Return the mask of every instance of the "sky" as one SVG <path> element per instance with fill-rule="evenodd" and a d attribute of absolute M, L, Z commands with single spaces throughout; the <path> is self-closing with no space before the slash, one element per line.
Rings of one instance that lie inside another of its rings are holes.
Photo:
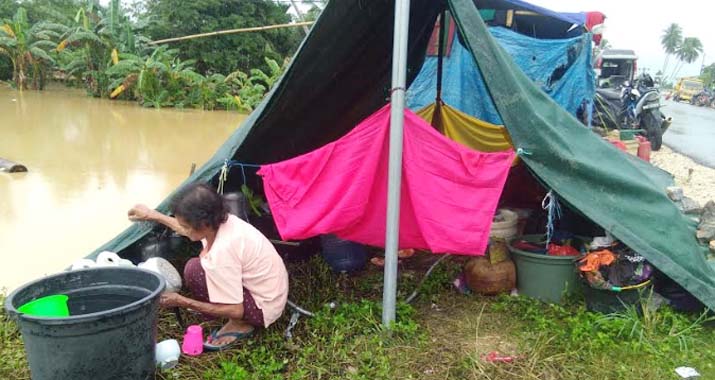
<path fill-rule="evenodd" d="M 663 67 L 665 54 L 659 42 L 664 29 L 672 23 L 676 23 L 682 27 L 684 37 L 698 37 L 703 44 L 706 66 L 715 62 L 715 35 L 713 31 L 715 3 L 703 0 L 680 0 L 673 2 L 666 2 L 647 0 L 526 0 L 529 2 L 555 11 L 574 12 L 595 10 L 604 13 L 606 17 L 604 36 L 614 49 L 633 49 L 638 56 L 638 69 L 647 68 L 651 76 Z M 703 61 L 703 54 L 692 64 L 683 66 L 677 77 L 698 75 Z M 669 74 L 674 66 L 672 57 L 667 70 Z"/>

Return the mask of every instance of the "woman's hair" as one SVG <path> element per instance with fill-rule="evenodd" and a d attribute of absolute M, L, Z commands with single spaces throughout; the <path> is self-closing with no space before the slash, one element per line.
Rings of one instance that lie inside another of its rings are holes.
<path fill-rule="evenodd" d="M 228 209 L 225 204 L 223 197 L 208 185 L 201 183 L 193 183 L 187 186 L 174 196 L 171 202 L 170 209 L 174 215 L 183 218 L 192 228 L 202 228 L 207 226 L 215 230 L 228 219 Z"/>

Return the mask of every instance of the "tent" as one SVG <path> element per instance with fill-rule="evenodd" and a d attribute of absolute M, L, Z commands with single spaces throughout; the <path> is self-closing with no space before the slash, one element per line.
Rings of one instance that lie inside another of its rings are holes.
<path fill-rule="evenodd" d="M 479 67 L 489 93 L 521 159 L 536 178 L 559 196 L 561 200 L 610 232 L 617 238 L 645 257 L 654 265 L 710 308 L 715 310 L 715 271 L 706 259 L 706 248 L 695 241 L 695 225 L 678 210 L 663 191 L 670 180 L 665 173 L 634 157 L 628 157 L 584 127 L 535 85 L 514 63 L 509 56 L 493 39 L 472 0 L 447 0 L 447 4 L 468 50 Z M 390 91 L 391 41 L 394 5 L 392 0 L 343 0 L 329 2 L 282 77 L 260 105 L 219 149 L 214 156 L 184 183 L 215 180 L 226 160 L 257 164 L 277 162 L 311 151 L 342 136 L 360 121 L 384 105 Z M 434 24 L 445 3 L 432 0 L 411 0 L 407 65 L 407 85 L 411 83 L 420 69 Z M 97 250 L 93 255 L 103 250 L 121 251 L 147 234 L 152 227 L 137 223 Z M 168 198 L 156 208 L 161 211 L 167 211 Z"/>

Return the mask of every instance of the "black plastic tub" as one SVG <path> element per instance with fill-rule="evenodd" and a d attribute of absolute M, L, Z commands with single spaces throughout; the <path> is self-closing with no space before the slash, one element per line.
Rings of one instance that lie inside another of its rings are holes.
<path fill-rule="evenodd" d="M 6 300 L 5 309 L 17 322 L 22 335 L 33 380 L 57 379 L 90 380 L 117 379 L 136 380 L 153 379 L 155 370 L 155 346 L 159 296 L 166 286 L 163 278 L 152 272 L 135 268 L 107 267 L 61 273 L 26 284 L 11 293 Z M 53 294 L 65 294 L 69 296 L 68 305 L 70 316 L 57 318 L 32 316 L 18 313 L 17 308 L 30 301 Z"/>
<path fill-rule="evenodd" d="M 623 290 L 619 291 L 596 289 L 590 286 L 585 280 L 580 280 L 581 285 L 587 309 L 587 310 L 604 314 L 619 313 L 624 312 L 633 307 L 639 315 L 642 313 L 642 304 L 650 295 L 652 289 L 652 285 L 650 280 Z"/>

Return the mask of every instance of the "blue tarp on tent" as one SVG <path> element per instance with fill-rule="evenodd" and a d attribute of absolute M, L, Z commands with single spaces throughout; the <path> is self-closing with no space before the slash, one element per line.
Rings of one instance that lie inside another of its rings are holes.
<path fill-rule="evenodd" d="M 595 92 L 595 79 L 591 64 L 591 34 L 568 39 L 538 39 L 525 36 L 501 27 L 492 27 L 490 33 L 512 57 L 520 68 L 543 90 L 570 113 L 575 114 L 584 101 L 591 101 Z M 474 117 L 496 124 L 503 124 L 500 117 L 493 104 L 472 56 L 456 37 L 450 56 L 443 58 L 442 99 L 448 104 Z M 427 57 L 421 70 L 409 88 L 407 94 L 407 104 L 410 109 L 417 110 L 435 101 L 437 76 L 437 57 Z M 565 71 L 559 79 L 552 80 L 553 73 L 557 70 Z"/>

